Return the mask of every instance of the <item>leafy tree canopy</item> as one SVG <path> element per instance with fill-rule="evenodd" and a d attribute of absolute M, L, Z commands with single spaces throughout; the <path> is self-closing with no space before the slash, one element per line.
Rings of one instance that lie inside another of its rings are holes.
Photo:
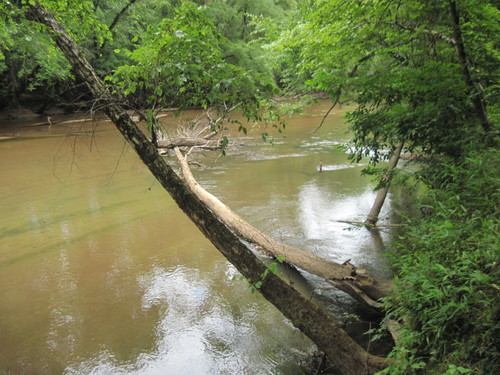
<path fill-rule="evenodd" d="M 248 114 L 257 107 L 260 93 L 272 92 L 273 83 L 257 73 L 252 75 L 243 69 L 225 61 L 220 46 L 225 40 L 220 34 L 212 21 L 206 14 L 206 8 L 185 1 L 172 19 L 165 18 L 156 26 L 151 27 L 140 38 L 136 38 L 138 48 L 123 51 L 133 63 L 119 67 L 110 79 L 128 96 L 139 99 L 146 98 L 147 103 L 139 103 L 149 107 L 176 106 L 183 108 L 191 106 L 212 107 L 241 105 Z M 123 53 L 117 49 L 115 53 Z"/>
<path fill-rule="evenodd" d="M 166 37 L 168 30 L 177 27 L 187 36 L 181 44 L 179 38 L 177 47 L 184 48 L 184 52 L 170 54 L 164 51 L 153 56 L 161 58 L 182 59 L 171 63 L 186 64 L 188 52 L 198 55 L 197 60 L 203 62 L 198 67 L 198 73 L 202 73 L 199 82 L 207 84 L 217 76 L 218 82 L 223 85 L 223 79 L 234 79 L 248 86 L 245 92 L 249 93 L 254 83 L 257 90 L 270 89 L 269 84 L 273 78 L 259 45 L 247 43 L 253 38 L 253 27 L 250 19 L 253 14 L 284 18 L 285 10 L 294 4 L 294 0 L 261 0 L 257 1 L 235 0 L 229 2 L 220 0 L 191 2 L 192 7 L 201 7 L 199 11 L 214 30 L 208 31 L 207 26 L 200 23 L 180 25 L 181 19 L 178 12 L 189 3 L 179 0 L 98 0 L 88 1 L 66 0 L 42 0 L 41 4 L 53 12 L 79 44 L 87 58 L 103 77 L 116 69 L 122 76 L 126 69 L 119 66 L 141 66 L 139 54 L 153 47 L 155 41 Z M 45 102 L 71 101 L 81 96 L 82 88 L 76 91 L 69 66 L 43 28 L 36 24 L 25 20 L 19 7 L 15 6 L 28 0 L 4 1 L 0 6 L 0 33 L 2 37 L 0 43 L 0 106 L 28 103 L 34 104 L 41 99 Z M 184 92 L 185 97 L 194 92 L 184 84 L 181 92 L 180 87 L 162 88 L 162 94 L 169 97 L 169 102 L 174 104 L 173 94 Z M 195 36 L 194 26 L 202 26 L 214 45 L 209 48 L 207 39 L 205 43 L 201 34 Z M 216 60 L 227 65 L 224 73 L 223 66 L 209 67 L 209 61 L 217 65 Z M 207 94 L 215 94 L 218 90 L 227 96 L 220 101 L 227 101 L 228 92 L 218 88 Z M 178 71 L 163 67 L 163 74 Z M 202 103 L 199 94 L 191 103 Z M 143 49 L 138 49 L 142 43 L 149 44 Z M 214 97 L 206 99 L 207 104 L 213 102 Z M 188 73 L 193 77 L 196 71 L 192 70 Z M 194 59 L 190 64 L 191 70 L 195 64 Z M 158 36 L 152 35 L 161 29 Z M 198 52 L 192 48 L 203 48 Z M 173 38 L 169 42 L 173 48 Z M 186 45 L 189 38 L 191 46 Z M 182 74 L 181 80 L 188 76 Z M 180 98 L 176 104 L 185 100 Z"/>
<path fill-rule="evenodd" d="M 484 130 L 473 102 L 479 95 L 493 115 L 498 111 L 498 89 L 500 30 L 500 11 L 489 1 L 462 1 L 456 4 L 452 1 L 367 1 L 318 0 L 304 2 L 301 9 L 295 15 L 295 27 L 282 33 L 267 47 L 277 55 L 283 57 L 282 64 L 287 67 L 283 82 L 291 86 L 301 83 L 294 74 L 294 69 L 298 70 L 299 76 L 312 89 L 326 91 L 333 98 L 350 98 L 358 104 L 348 117 L 354 136 L 355 153 L 352 157 L 357 160 L 368 155 L 374 163 L 388 155 L 386 151 L 402 140 L 408 151 L 428 154 L 441 153 L 458 157 L 472 144 L 480 142 Z M 454 33 L 454 22 L 450 9 L 452 3 L 458 8 L 460 27 L 467 54 L 467 63 L 472 74 L 472 87 L 464 76 L 462 62 L 457 53 L 458 42 Z"/>

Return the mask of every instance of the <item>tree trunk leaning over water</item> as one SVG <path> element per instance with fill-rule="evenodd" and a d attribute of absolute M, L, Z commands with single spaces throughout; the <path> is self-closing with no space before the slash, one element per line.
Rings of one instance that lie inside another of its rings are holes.
<path fill-rule="evenodd" d="M 262 276 L 267 268 L 252 252 L 246 245 L 233 234 L 231 230 L 216 217 L 207 206 L 196 197 L 159 154 L 156 148 L 140 130 L 121 106 L 117 103 L 120 99 L 110 93 L 93 69 L 80 52 L 78 47 L 58 21 L 35 0 L 27 4 L 29 11 L 27 17 L 45 25 L 52 31 L 56 42 L 72 66 L 74 71 L 88 86 L 94 97 L 101 102 L 104 111 L 164 188 L 168 191 L 177 204 L 199 229 L 230 262 L 252 283 L 263 282 L 258 290 L 315 343 L 321 349 L 326 353 L 331 362 L 335 364 L 340 373 L 347 375 L 372 374 L 386 366 L 386 359 L 371 355 L 349 337 L 346 333 L 325 309 L 314 304 L 286 282 L 271 272 L 264 280 Z"/>
<path fill-rule="evenodd" d="M 381 311 L 381 305 L 379 299 L 386 296 L 391 284 L 381 280 L 373 279 L 362 270 L 357 269 L 348 262 L 341 264 L 325 259 L 307 251 L 281 243 L 252 226 L 218 199 L 200 186 L 193 176 L 186 160 L 179 149 L 175 147 L 175 152 L 180 164 L 185 181 L 193 193 L 222 221 L 235 233 L 244 240 L 255 245 L 260 252 L 276 258 L 281 257 L 285 258 L 285 262 L 322 278 L 339 289 L 345 292 L 369 308 Z"/>
<path fill-rule="evenodd" d="M 387 169 L 382 179 L 383 187 L 378 190 L 374 203 L 364 223 L 368 228 L 374 228 L 378 220 L 380 212 L 385 201 L 390 186 L 391 180 L 393 176 L 393 172 L 396 167 L 400 157 L 404 143 L 402 140 L 396 147 L 387 165 Z"/>

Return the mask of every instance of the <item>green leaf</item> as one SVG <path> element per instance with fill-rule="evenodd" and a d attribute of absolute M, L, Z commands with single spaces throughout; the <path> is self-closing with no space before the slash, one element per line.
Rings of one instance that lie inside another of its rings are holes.
<path fill-rule="evenodd" d="M 274 262 L 270 264 L 269 269 L 273 274 L 276 274 L 277 272 L 277 263 Z"/>
<path fill-rule="evenodd" d="M 411 366 L 412 369 L 421 369 L 426 367 L 426 363 L 421 361 L 422 362 L 413 363 Z"/>

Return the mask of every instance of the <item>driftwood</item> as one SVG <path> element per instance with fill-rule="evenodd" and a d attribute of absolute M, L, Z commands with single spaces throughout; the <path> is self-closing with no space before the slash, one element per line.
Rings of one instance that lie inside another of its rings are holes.
<path fill-rule="evenodd" d="M 222 143 L 219 136 L 216 140 L 215 136 L 220 135 L 220 125 L 225 119 L 227 114 L 234 110 L 238 106 L 236 105 L 230 108 L 226 108 L 226 111 L 220 116 L 214 119 L 211 115 L 210 110 L 207 110 L 205 114 L 199 116 L 193 120 L 181 124 L 177 129 L 177 135 L 168 134 L 160 126 L 157 130 L 157 138 L 156 145 L 161 154 L 165 150 L 172 150 L 177 147 L 184 149 L 189 149 L 193 148 L 209 150 L 217 150 L 222 148 Z"/>
<path fill-rule="evenodd" d="M 202 188 L 197 182 L 193 176 L 186 160 L 178 148 L 174 149 L 180 164 L 185 181 L 192 191 L 202 201 L 234 232 L 244 240 L 255 245 L 257 249 L 267 255 L 274 257 L 284 257 L 286 262 L 308 272 L 319 276 L 337 288 L 345 292 L 361 303 L 373 309 L 380 310 L 381 306 L 379 299 L 386 296 L 391 286 L 389 281 L 375 279 L 366 274 L 364 270 L 358 269 L 348 262 L 341 264 L 325 259 L 302 249 L 296 248 L 279 242 L 252 226 L 223 203 L 217 198 Z"/>
<path fill-rule="evenodd" d="M 210 139 L 193 137 L 176 137 L 178 138 L 163 139 L 157 141 L 157 147 L 161 149 L 173 149 L 177 147 L 195 147 L 212 150 L 220 148 L 220 144 L 218 140 L 214 140 Z"/>

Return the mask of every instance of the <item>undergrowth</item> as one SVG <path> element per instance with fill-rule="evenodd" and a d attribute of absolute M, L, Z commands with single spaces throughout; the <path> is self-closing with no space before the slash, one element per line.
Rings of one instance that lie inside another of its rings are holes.
<path fill-rule="evenodd" d="M 447 374 L 480 374 L 491 375 L 500 374 L 499 340 L 500 336 L 500 277 L 498 236 L 499 186 L 498 168 L 500 159 L 500 151 L 487 150 L 459 161 L 442 161 L 425 169 L 421 176 L 429 188 L 424 199 L 425 216 L 415 219 L 408 219 L 408 225 L 389 256 L 392 265 L 396 272 L 396 291 L 384 301 L 389 318 L 401 321 L 402 325 L 400 340 L 390 356 L 394 361 L 382 374 Z"/>

